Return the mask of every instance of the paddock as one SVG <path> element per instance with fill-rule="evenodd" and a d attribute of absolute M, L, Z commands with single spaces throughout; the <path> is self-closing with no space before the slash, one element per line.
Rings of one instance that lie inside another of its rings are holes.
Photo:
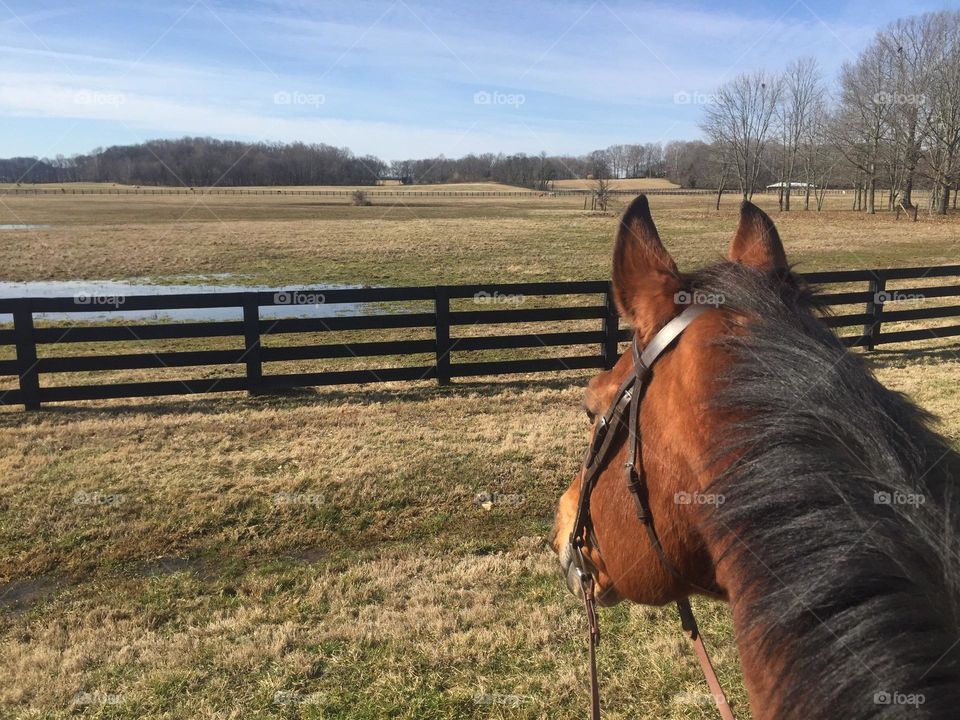
<path fill-rule="evenodd" d="M 0 707 L 21 717 L 417 717 L 582 717 L 586 681 L 582 608 L 567 592 L 543 540 L 551 525 L 554 503 L 577 469 L 589 429 L 579 403 L 593 369 L 561 369 L 524 375 L 355 384 L 247 396 L 246 392 L 43 404 L 37 413 L 12 405 L 0 408 L 1 619 L 5 651 L 0 662 Z M 584 213 L 580 197 L 386 198 L 367 208 L 294 196 L 51 196 L 2 196 L 0 223 L 42 227 L 1 231 L 7 281 L 98 279 L 191 283 L 245 283 L 269 286 L 328 284 L 386 286 L 605 281 L 617 211 Z M 602 673 L 607 717 L 709 718 L 714 712 L 694 658 L 683 643 L 673 610 L 623 605 L 603 611 Z M 774 196 L 757 199 L 775 218 L 788 251 L 802 272 L 957 265 L 957 216 L 897 220 L 892 213 L 855 214 L 843 196 L 828 197 L 826 211 L 777 213 Z M 947 317 L 910 317 L 887 329 L 927 334 L 865 350 L 880 379 L 940 417 L 939 430 L 960 444 L 960 339 L 936 332 L 957 322 Z M 650 199 L 667 246 L 686 270 L 712 261 L 722 253 L 735 226 L 736 198 L 727 198 L 716 212 L 709 196 L 661 196 Z M 722 681 L 739 713 L 746 707 L 727 608 L 701 600 L 694 603 Z M 140 367 L 71 372 L 76 382 L 166 382 L 181 375 L 182 368 Z M 218 352 L 230 349 L 220 338 L 131 340 L 122 352 Z M 918 273 L 880 288 L 838 285 L 836 291 L 865 293 L 954 286 L 957 279 Z M 375 359 L 285 359 L 286 372 L 332 372 Z M 323 333 L 324 343 L 397 341 L 380 328 Z M 571 319 L 563 331 L 596 333 L 602 317 Z M 485 362 L 512 362 L 516 348 L 483 349 Z M 903 297 L 886 309 L 914 311 L 931 303 Z M 401 330 L 407 342 L 428 340 L 432 327 Z M 865 315 L 867 296 L 858 296 L 850 314 Z M 846 331 L 863 337 L 864 318 L 857 317 Z M 70 343 L 72 356 L 96 351 L 91 345 Z M 947 294 L 931 304 L 955 308 L 956 296 Z M 306 333 L 297 342 L 320 342 L 319 333 Z M 590 336 L 592 353 L 599 354 L 602 338 Z M 551 320 L 535 332 L 560 332 Z M 534 348 L 544 358 L 562 350 Z"/>

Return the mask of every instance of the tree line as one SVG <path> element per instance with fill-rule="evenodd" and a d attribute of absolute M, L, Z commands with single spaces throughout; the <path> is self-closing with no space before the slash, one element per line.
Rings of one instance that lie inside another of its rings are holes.
<path fill-rule="evenodd" d="M 58 156 L 52 159 L 16 158 L 0 161 L 0 182 L 108 182 L 130 184 L 170 186 L 329 185 L 374 185 L 386 174 L 387 166 L 381 159 L 371 156 L 357 157 L 347 149 L 323 144 L 289 143 L 251 143 L 187 137 L 174 140 L 153 140 L 140 144 L 99 148 L 90 153 L 71 157 Z"/>
<path fill-rule="evenodd" d="M 930 207 L 945 215 L 960 186 L 960 11 L 943 11 L 900 19 L 880 31 L 856 59 L 843 64 L 832 87 L 828 86 L 815 60 L 806 57 L 791 61 L 782 73 L 759 71 L 740 75 L 719 88 L 705 103 L 702 128 L 709 141 L 712 173 L 718 193 L 734 182 L 744 198 L 750 198 L 771 175 L 778 178 L 781 209 L 790 210 L 792 192 L 802 190 L 805 208 L 809 208 L 812 194 L 819 210 L 823 188 L 837 184 L 855 189 L 854 207 L 874 214 L 878 189 L 888 189 L 888 208 L 916 209 L 914 191 L 920 187 L 930 191 Z"/>
<path fill-rule="evenodd" d="M 660 143 L 617 145 L 580 156 L 560 156 L 490 153 L 472 154 L 456 159 L 439 157 L 387 162 L 373 156 L 356 157 L 349 149 L 320 144 L 290 143 L 251 143 L 187 137 L 174 140 L 155 140 L 140 144 L 99 148 L 88 154 L 66 157 L 60 155 L 52 159 L 16 158 L 0 160 L 0 182 L 42 183 L 101 182 L 148 185 L 223 186 L 276 185 L 376 185 L 390 178 L 408 184 L 490 181 L 546 190 L 558 179 L 605 177 L 665 177 L 665 152 Z"/>

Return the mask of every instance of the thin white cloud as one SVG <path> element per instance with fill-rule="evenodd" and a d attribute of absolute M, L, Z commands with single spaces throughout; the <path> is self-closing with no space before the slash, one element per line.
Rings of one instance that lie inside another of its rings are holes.
<path fill-rule="evenodd" d="M 571 5 L 541 2 L 457 8 L 416 4 L 413 0 L 324 5 L 275 0 L 256 11 L 206 0 L 195 6 L 176 4 L 149 11 L 157 27 L 141 28 L 143 47 L 115 33 L 90 34 L 88 11 L 68 6 L 78 19 L 76 32 L 63 30 L 62 9 L 23 17 L 38 40 L 19 23 L 0 22 L 0 113 L 10 118 L 39 118 L 102 124 L 113 131 L 101 144 L 117 143 L 128 127 L 147 136 L 176 133 L 272 140 L 324 141 L 389 158 L 482 151 L 577 152 L 612 142 L 658 140 L 667 129 L 679 136 L 697 135 L 698 107 L 678 107 L 672 100 L 677 93 L 708 92 L 735 72 L 763 66 L 774 70 L 798 54 L 818 55 L 829 70 L 846 51 L 835 36 L 856 47 L 873 32 L 862 23 L 825 25 L 801 7 L 787 18 L 747 16 L 722 8 L 701 9 L 663 2 L 618 5 L 612 1 Z M 478 91 L 522 94 L 526 102 L 518 113 L 473 105 L 471 96 Z M 324 97 L 324 103 L 278 106 L 272 101 L 278 91 Z M 67 136 L 58 152 L 85 151 Z M 169 35 L 159 33 L 183 15 Z M 576 19 L 576 29 L 557 41 Z"/>

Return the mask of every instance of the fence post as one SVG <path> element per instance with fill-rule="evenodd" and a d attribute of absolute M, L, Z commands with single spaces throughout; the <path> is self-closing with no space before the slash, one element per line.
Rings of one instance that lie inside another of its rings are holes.
<path fill-rule="evenodd" d="M 601 349 L 605 369 L 611 369 L 616 363 L 619 356 L 619 316 L 613 296 L 613 288 L 611 283 L 607 288 L 604 304 L 605 310 L 602 326 L 604 338 Z"/>
<path fill-rule="evenodd" d="M 244 342 L 244 358 L 246 366 L 246 375 L 249 395 L 257 395 L 262 389 L 262 358 L 259 325 L 259 304 L 257 292 L 245 292 L 243 302 Z"/>
<path fill-rule="evenodd" d="M 39 375 L 37 365 L 37 355 L 33 321 L 33 313 L 28 300 L 22 300 L 16 306 L 13 313 L 18 375 L 22 401 L 26 410 L 39 410 L 40 406 L 39 391 Z"/>
<path fill-rule="evenodd" d="M 869 283 L 869 291 L 871 295 L 867 302 L 865 311 L 868 318 L 864 326 L 865 349 L 872 351 L 880 334 L 880 329 L 885 298 L 885 285 L 886 281 L 884 277 L 876 275 Z"/>
<path fill-rule="evenodd" d="M 450 384 L 450 326 L 449 322 L 450 302 L 448 289 L 444 286 L 435 286 L 435 359 L 438 385 L 446 385 Z"/>

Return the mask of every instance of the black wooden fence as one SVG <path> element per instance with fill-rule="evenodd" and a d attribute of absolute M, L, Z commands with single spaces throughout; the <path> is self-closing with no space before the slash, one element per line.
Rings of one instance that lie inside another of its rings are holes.
<path fill-rule="evenodd" d="M 119 305 L 79 304 L 76 298 L 21 298 L 0 300 L 0 314 L 13 314 L 13 326 L 0 328 L 0 346 L 15 346 L 15 359 L 0 361 L 0 376 L 16 377 L 17 386 L 0 393 L 0 405 L 22 404 L 29 410 L 49 402 L 247 390 L 255 394 L 293 387 L 433 379 L 443 384 L 460 377 L 611 367 L 617 359 L 620 343 L 630 339 L 630 331 L 620 326 L 607 281 L 385 288 L 319 289 L 325 303 L 406 304 L 401 312 L 318 318 L 264 319 L 260 308 L 283 304 L 283 292 L 237 292 L 126 296 Z M 960 296 L 960 265 L 809 273 L 804 278 L 819 286 L 865 282 L 866 288 L 826 293 L 823 298 L 835 311 L 826 321 L 832 328 L 858 328 L 843 339 L 848 345 L 871 349 L 883 343 L 901 343 L 960 336 L 960 324 L 934 328 L 881 331 L 884 324 L 960 317 L 960 305 L 935 305 L 928 301 Z M 34 326 L 35 313 L 78 313 L 145 310 L 160 311 L 192 308 L 237 308 L 243 320 L 231 321 L 53 326 Z M 55 373 L 208 366 L 241 365 L 245 373 L 230 377 L 163 381 L 43 386 L 41 376 Z M 229 337 L 243 338 L 242 349 L 53 356 L 38 352 L 38 347 L 63 344 Z M 271 335 L 430 327 L 433 338 L 314 344 L 277 347 L 264 346 L 261 341 Z M 432 356 L 432 363 L 412 366 L 277 374 L 264 371 L 273 362 L 345 358 L 421 356 Z M 462 361 L 457 356 L 466 351 L 592 346 L 593 352 L 544 358 Z M 596 329 L 563 332 L 463 334 L 463 327 L 566 321 L 596 320 Z M 590 295 L 592 304 L 559 307 L 507 308 L 496 299 Z M 889 282 L 953 277 L 952 283 L 888 289 Z M 468 309 L 451 309 L 451 302 L 471 298 L 479 302 Z M 409 309 L 414 301 L 431 304 L 428 312 Z M 890 309 L 901 300 L 915 300 L 908 309 Z M 847 306 L 856 306 L 857 312 L 843 312 Z"/>

